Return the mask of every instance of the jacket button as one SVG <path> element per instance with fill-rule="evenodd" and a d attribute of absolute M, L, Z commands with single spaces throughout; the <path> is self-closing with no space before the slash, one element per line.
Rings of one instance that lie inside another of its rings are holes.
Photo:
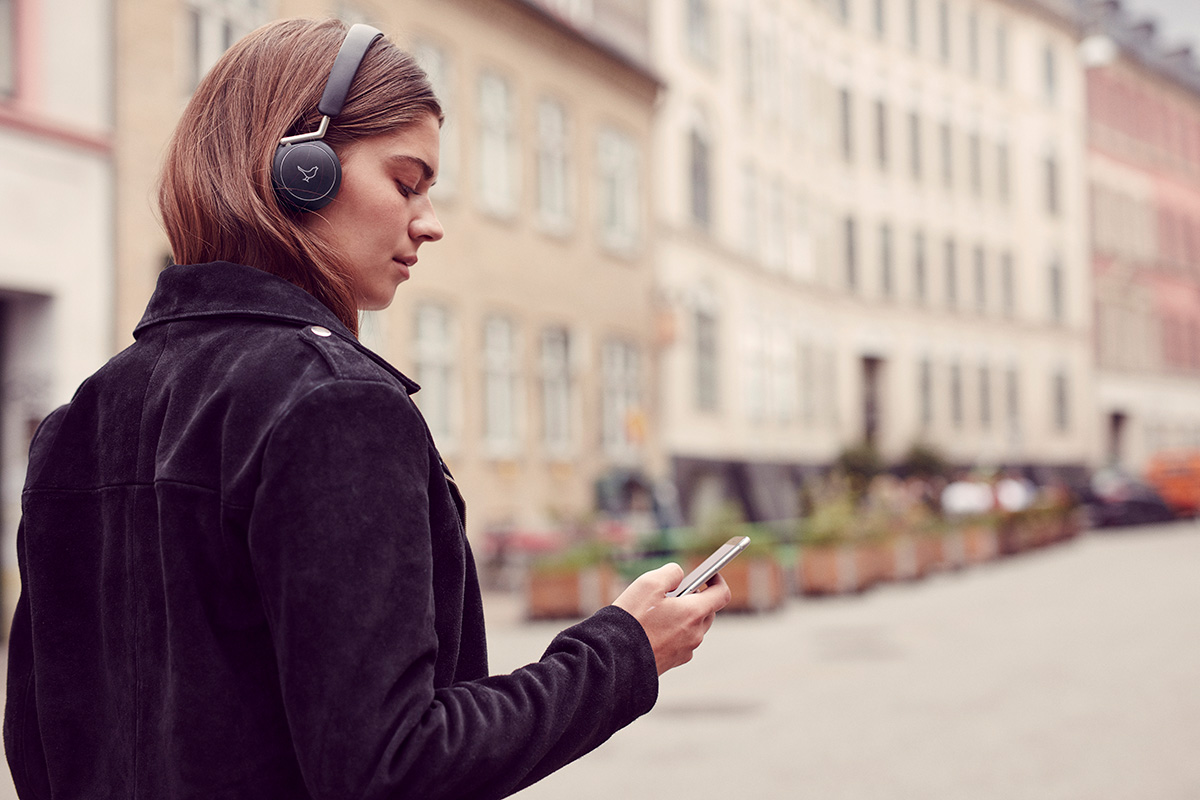
<path fill-rule="evenodd" d="M 323 326 L 315 325 L 310 328 L 310 330 L 314 335 L 322 337 L 327 337 L 331 336 L 331 331 Z"/>

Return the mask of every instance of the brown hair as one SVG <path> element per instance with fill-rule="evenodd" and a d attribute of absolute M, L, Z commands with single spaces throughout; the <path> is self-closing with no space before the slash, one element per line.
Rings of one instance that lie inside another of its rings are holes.
<path fill-rule="evenodd" d="M 256 267 L 292 282 L 328 306 L 351 331 L 357 333 L 358 310 L 345 257 L 312 235 L 299 221 L 299 214 L 283 206 L 272 189 L 271 166 L 275 149 L 281 137 L 317 130 L 321 116 L 316 108 L 348 26 L 340 21 L 282 20 L 265 25 L 240 40 L 220 58 L 196 89 L 169 143 L 159 189 L 159 207 L 177 264 L 229 261 Z M 441 122 L 443 113 L 426 76 L 412 57 L 383 38 L 371 45 L 358 70 L 341 114 L 332 120 L 324 140 L 334 150 L 366 136 L 397 131 L 431 113 Z"/>

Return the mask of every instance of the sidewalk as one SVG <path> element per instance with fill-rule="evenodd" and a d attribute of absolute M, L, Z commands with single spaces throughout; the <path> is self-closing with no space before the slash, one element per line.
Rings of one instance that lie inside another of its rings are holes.
<path fill-rule="evenodd" d="M 1077 541 L 917 584 L 891 585 L 862 596 L 816 601 L 794 600 L 782 613 L 757 617 L 721 616 L 692 663 L 665 675 L 656 708 L 596 751 L 517 796 L 521 800 L 580 800 L 698 796 L 761 800 L 808 797 L 824 800 L 1196 800 L 1200 795 L 1200 530 L 1192 522 L 1167 527 L 1088 535 Z M 505 627 L 499 614 L 491 640 L 493 671 L 504 671 L 536 657 L 553 632 L 548 625 Z"/>
<path fill-rule="evenodd" d="M 518 795 L 519 800 L 610 800 L 703 795 L 738 800 L 808 797 L 826 800 L 1196 800 L 1200 793 L 1200 526 L 1183 524 L 1086 536 L 1070 544 L 909 585 L 891 585 L 862 596 L 815 601 L 793 600 L 782 612 L 761 616 L 721 616 L 693 662 L 664 676 L 656 708 L 595 752 Z M 487 596 L 492 672 L 506 672 L 538 658 L 562 623 L 523 623 L 521 600 L 512 594 Z M 0 800 L 16 798 L 6 769 L 0 771 Z"/>

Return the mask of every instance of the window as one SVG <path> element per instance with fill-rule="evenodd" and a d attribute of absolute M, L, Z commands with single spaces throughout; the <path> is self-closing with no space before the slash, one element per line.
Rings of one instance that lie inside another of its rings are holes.
<path fill-rule="evenodd" d="M 1015 313 L 1015 297 L 1016 293 L 1013 257 L 1011 253 L 1006 251 L 1002 254 L 1000 263 L 1001 271 L 1001 303 L 1004 316 L 1011 319 Z"/>
<path fill-rule="evenodd" d="M 188 89 L 190 93 L 218 59 L 233 43 L 267 19 L 263 0 L 188 0 L 186 15 L 189 47 L 187 53 Z M 11 6 L 12 0 L 5 0 Z"/>
<path fill-rule="evenodd" d="M 949 237 L 944 243 L 945 291 L 947 307 L 954 308 L 958 303 L 958 283 L 956 242 Z"/>
<path fill-rule="evenodd" d="M 414 378 L 423 388 L 414 397 L 433 435 L 440 445 L 446 446 L 446 439 L 454 435 L 455 420 L 453 412 L 456 389 L 456 352 L 454 332 L 450 313 L 440 305 L 421 303 L 415 309 Z"/>
<path fill-rule="evenodd" d="M 512 216 L 517 211 L 518 195 L 517 143 L 515 119 L 515 102 L 509 81 L 493 73 L 485 73 L 480 77 L 478 86 L 479 144 L 479 175 L 478 200 L 483 210 L 501 216 Z"/>
<path fill-rule="evenodd" d="M 907 38 L 908 46 L 911 51 L 915 52 L 919 49 L 920 41 L 920 17 L 919 10 L 920 0 L 907 0 Z"/>
<path fill-rule="evenodd" d="M 689 134 L 689 148 L 690 210 L 692 221 L 704 230 L 709 230 L 711 223 L 711 201 L 710 192 L 711 160 L 709 143 L 706 134 L 694 127 Z"/>
<path fill-rule="evenodd" d="M 1070 411 L 1069 380 L 1065 371 L 1058 371 L 1052 376 L 1053 410 L 1053 422 L 1056 432 L 1065 432 L 1069 430 L 1070 424 Z"/>
<path fill-rule="evenodd" d="M 1048 274 L 1048 281 L 1050 312 L 1051 320 L 1057 323 L 1063 322 L 1065 314 L 1064 299 L 1064 289 L 1063 284 L 1064 280 L 1062 264 L 1057 258 L 1051 262 Z"/>
<path fill-rule="evenodd" d="M 854 153 L 852 102 L 850 90 L 842 87 L 839 91 L 839 111 L 841 151 L 843 159 L 847 162 L 852 162 Z"/>
<path fill-rule="evenodd" d="M 1002 88 L 1007 87 L 1009 76 L 1008 31 L 1005 23 L 1000 22 L 995 29 L 996 77 L 997 85 Z"/>
<path fill-rule="evenodd" d="M 484 378 L 484 441 L 493 455 L 512 456 L 518 448 L 518 422 L 520 370 L 515 327 L 511 320 L 505 317 L 493 316 L 485 320 L 483 350 Z"/>
<path fill-rule="evenodd" d="M 601 238 L 605 246 L 620 251 L 630 251 L 636 247 L 640 234 L 641 206 L 640 181 L 640 156 L 637 145 L 631 137 L 614 129 L 603 129 L 597 136 L 597 155 Z"/>
<path fill-rule="evenodd" d="M 1016 367 L 1009 367 L 1006 372 L 1005 379 L 1005 413 L 1009 432 L 1015 434 L 1019 431 L 1020 423 L 1020 397 L 1019 374 Z"/>
<path fill-rule="evenodd" d="M 961 428 L 964 421 L 964 403 L 961 365 L 956 362 L 950 365 L 949 381 L 951 422 L 955 428 Z"/>
<path fill-rule="evenodd" d="M 876 36 L 882 39 L 886 34 L 887 23 L 886 14 L 886 0 L 873 0 L 873 25 Z"/>
<path fill-rule="evenodd" d="M 10 97 L 16 93 L 18 56 L 17 47 L 17 33 L 15 4 L 17 0 L 0 0 L 0 97 Z"/>
<path fill-rule="evenodd" d="M 1054 103 L 1057 98 L 1058 89 L 1057 62 L 1057 54 L 1052 44 L 1046 44 L 1042 56 L 1042 75 L 1044 96 L 1047 103 Z"/>
<path fill-rule="evenodd" d="M 1059 172 L 1057 158 L 1053 155 L 1047 155 L 1044 160 L 1045 202 L 1046 209 L 1049 214 L 1056 215 L 1060 214 Z"/>
<path fill-rule="evenodd" d="M 886 223 L 880 226 L 880 282 L 881 292 L 884 297 L 891 298 L 894 293 L 892 228 Z"/>
<path fill-rule="evenodd" d="M 740 87 L 742 100 L 747 108 L 753 107 L 756 99 L 755 94 L 757 79 L 757 72 L 755 68 L 756 56 L 751 19 L 746 15 L 742 15 L 741 22 L 739 45 Z"/>
<path fill-rule="evenodd" d="M 982 158 L 980 134 L 972 131 L 968 140 L 968 148 L 971 192 L 978 198 L 982 193 L 983 176 L 982 171 Z"/>
<path fill-rule="evenodd" d="M 845 276 L 847 288 L 852 291 L 857 288 L 857 241 L 856 220 L 852 217 L 846 217 L 843 224 L 844 232 L 844 256 Z"/>
<path fill-rule="evenodd" d="M 980 36 L 978 11 L 973 8 L 968 12 L 967 25 L 968 67 L 971 77 L 978 77 L 980 72 Z"/>
<path fill-rule="evenodd" d="M 992 420 L 991 375 L 989 367 L 985 363 L 979 367 L 978 381 L 979 397 L 979 414 L 981 427 L 985 430 L 990 429 Z"/>
<path fill-rule="evenodd" d="M 538 106 L 537 198 L 540 223 L 551 232 L 562 233 L 570 229 L 572 216 L 571 205 L 571 182 L 569 156 L 569 132 L 566 110 L 557 100 L 542 99 Z"/>
<path fill-rule="evenodd" d="M 640 359 L 636 346 L 629 342 L 613 340 L 605 343 L 602 349 L 601 377 L 602 381 L 601 414 L 601 433 L 603 449 L 611 458 L 624 459 L 633 456 L 644 435 L 645 421 L 642 416 L 640 400 Z"/>
<path fill-rule="evenodd" d="M 934 420 L 933 397 L 933 367 L 931 362 L 928 358 L 924 358 L 919 362 L 918 371 L 919 418 L 922 426 L 930 426 Z"/>
<path fill-rule="evenodd" d="M 911 178 L 916 181 L 920 181 L 922 177 L 923 166 L 922 155 L 921 121 L 917 111 L 910 111 L 908 120 L 909 134 L 909 162 Z"/>
<path fill-rule="evenodd" d="M 888 165 L 888 123 L 886 106 L 884 100 L 876 100 L 875 105 L 876 149 L 876 154 L 878 165 L 881 170 L 886 170 Z"/>
<path fill-rule="evenodd" d="M 687 0 L 686 7 L 686 33 L 688 50 L 692 56 L 704 62 L 712 62 L 714 54 L 712 31 L 712 10 L 710 0 Z"/>
<path fill-rule="evenodd" d="M 928 294 L 925 237 L 924 233 L 916 231 L 913 238 L 913 260 L 914 294 L 918 303 L 924 304 L 927 300 Z"/>
<path fill-rule="evenodd" d="M 842 23 L 849 24 L 851 17 L 851 0 L 834 0 L 834 2 L 838 18 Z"/>
<path fill-rule="evenodd" d="M 1002 142 L 997 145 L 997 194 L 1002 204 L 1009 204 L 1011 197 L 1009 148 L 1006 143 Z"/>
<path fill-rule="evenodd" d="M 718 322 L 714 303 L 708 302 L 697 308 L 694 315 L 695 379 L 695 396 L 697 409 L 701 411 L 716 411 L 719 406 L 719 369 Z"/>
<path fill-rule="evenodd" d="M 413 48 L 413 56 L 426 73 L 442 107 L 445 117 L 441 127 L 438 182 L 432 190 L 439 197 L 452 197 L 458 187 L 459 153 L 459 137 L 452 66 L 448 57 L 443 49 L 427 41 L 418 41 Z"/>
<path fill-rule="evenodd" d="M 553 327 L 542 331 L 540 346 L 542 418 L 542 440 L 548 454 L 561 456 L 569 452 L 573 443 L 574 433 L 573 416 L 574 396 L 571 338 L 567 328 Z"/>
<path fill-rule="evenodd" d="M 948 65 L 951 55 L 950 14 L 948 0 L 938 0 L 938 12 L 937 16 L 938 34 L 938 52 L 940 60 Z"/>
<path fill-rule="evenodd" d="M 741 222 L 742 250 L 747 256 L 754 258 L 758 255 L 760 243 L 759 227 L 760 221 L 758 176 L 754 165 L 746 162 L 741 169 L 741 206 L 742 218 Z"/>
<path fill-rule="evenodd" d="M 782 270 L 785 265 L 787 251 L 783 184 L 776 176 L 767 186 L 765 217 L 765 262 L 767 267 L 774 270 Z"/>
<path fill-rule="evenodd" d="M 743 353 L 746 418 L 752 422 L 761 422 L 766 418 L 768 406 L 768 373 L 769 369 L 768 330 L 760 309 L 751 309 L 747 315 L 743 336 Z"/>
<path fill-rule="evenodd" d="M 976 246 L 973 251 L 975 303 L 977 311 L 984 313 L 987 308 L 987 287 L 986 256 L 983 246 Z"/>
<path fill-rule="evenodd" d="M 943 186 L 948 189 L 953 187 L 953 148 L 952 131 L 949 122 L 942 122 L 939 127 L 939 137 L 941 161 L 941 175 Z"/>
<path fill-rule="evenodd" d="M 816 420 L 817 400 L 816 359 L 813 345 L 809 342 L 805 342 L 800 347 L 801 414 L 805 423 L 810 424 Z"/>

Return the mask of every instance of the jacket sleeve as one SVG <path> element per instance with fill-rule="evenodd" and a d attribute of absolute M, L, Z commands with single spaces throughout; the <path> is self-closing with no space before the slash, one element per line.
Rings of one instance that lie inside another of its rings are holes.
<path fill-rule="evenodd" d="M 397 386 L 364 381 L 336 381 L 321 386 L 296 402 L 276 423 L 266 445 L 249 530 L 250 553 L 274 641 L 283 702 L 302 774 L 313 798 L 502 798 L 587 752 L 654 705 L 658 688 L 653 654 L 639 622 L 613 606 L 556 636 L 540 661 L 512 673 L 434 689 L 434 668 L 439 644 L 435 631 L 431 527 L 427 489 L 431 465 L 425 429 L 412 403 Z"/>

